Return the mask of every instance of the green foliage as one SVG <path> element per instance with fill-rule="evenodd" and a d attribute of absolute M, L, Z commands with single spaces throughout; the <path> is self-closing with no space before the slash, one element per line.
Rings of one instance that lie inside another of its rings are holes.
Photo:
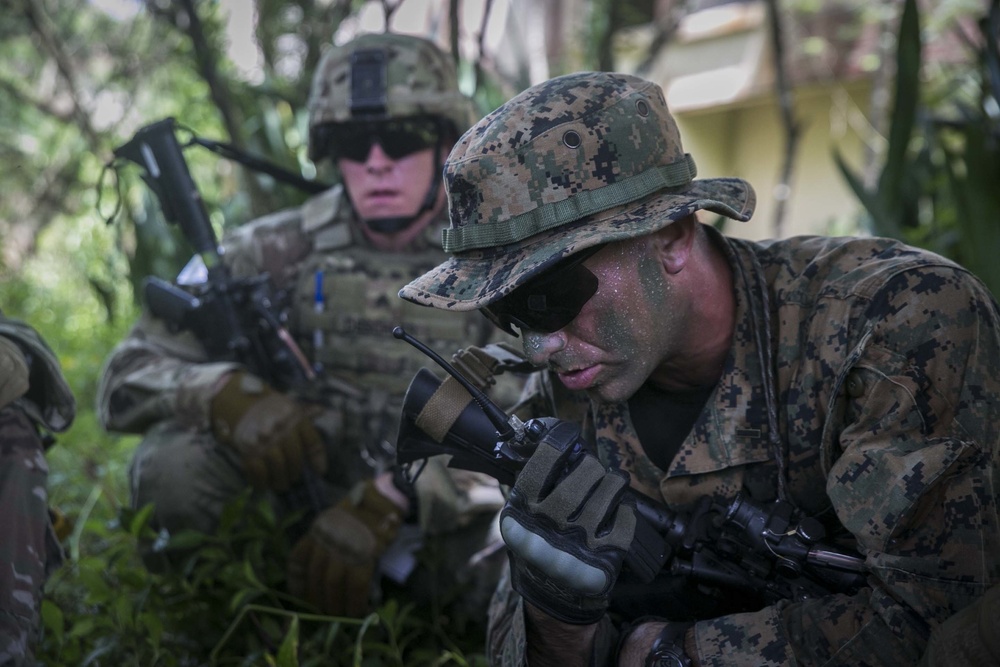
<path fill-rule="evenodd" d="M 134 665 L 138 666 L 249 665 L 305 666 L 310 665 L 481 665 L 483 656 L 464 653 L 442 630 L 438 619 L 392 600 L 365 619 L 336 618 L 313 613 L 282 591 L 289 544 L 283 535 L 295 517 L 280 522 L 266 501 L 251 501 L 249 493 L 226 508 L 218 531 L 210 535 L 187 531 L 172 536 L 150 529 L 151 506 L 135 512 L 109 499 L 101 484 L 93 486 L 68 545 L 69 560 L 49 581 L 42 613 L 44 638 L 35 655 L 42 665 Z M 116 506 L 118 515 L 110 521 L 101 516 Z"/>
<path fill-rule="evenodd" d="M 1000 48 L 996 45 L 1000 28 L 1000 0 L 992 0 L 990 14 L 981 21 L 981 32 L 974 70 L 949 79 L 948 94 L 921 92 L 921 20 L 915 0 L 906 0 L 899 31 L 897 53 L 897 75 L 887 155 L 875 190 L 868 190 L 857 175 L 836 155 L 841 171 L 867 211 L 874 234 L 890 236 L 936 252 L 959 262 L 981 278 L 994 293 L 1000 296 L 1000 268 L 993 256 L 1000 245 L 1000 112 Z"/>
<path fill-rule="evenodd" d="M 113 153 L 142 126 L 169 116 L 200 136 L 231 143 L 311 179 L 316 167 L 306 158 L 306 100 L 314 66 L 341 21 L 363 3 L 257 0 L 255 33 L 263 60 L 255 78 L 239 71 L 226 54 L 222 2 L 194 2 L 205 41 L 195 41 L 181 2 L 123 2 L 135 12 L 114 16 L 99 8 L 109 4 L 55 0 L 13 0 L 0 27 L 0 160 L 6 166 L 0 212 L 0 309 L 35 326 L 57 353 L 77 401 L 77 419 L 48 452 L 50 500 L 73 524 L 65 543 L 66 562 L 49 580 L 42 611 L 43 635 L 35 654 L 42 665 L 482 665 L 481 638 L 462 634 L 444 617 L 392 601 L 365 619 L 335 619 L 299 606 L 284 593 L 285 542 L 281 522 L 266 509 L 244 499 L 232 507 L 218 534 L 158 536 L 149 529 L 149 509 L 129 509 L 128 466 L 137 438 L 111 436 L 101 428 L 94 406 L 103 361 L 138 316 L 138 286 L 146 274 L 172 278 L 191 252 L 176 230 L 164 222 L 159 203 L 134 168 L 104 173 Z M 195 146 L 184 152 L 217 231 L 300 201 L 306 195 Z M 503 100 L 485 79 L 475 85 L 490 110 Z M 172 567 L 149 571 L 141 555 L 152 563 L 170 552 Z"/>
<path fill-rule="evenodd" d="M 149 508 L 130 510 L 126 470 L 137 438 L 111 436 L 102 430 L 93 408 L 102 362 L 137 316 L 126 281 L 109 281 L 109 289 L 116 290 L 112 312 L 92 290 L 81 290 L 77 277 L 81 272 L 101 278 L 117 258 L 112 230 L 95 217 L 72 224 L 61 218 L 40 239 L 38 251 L 17 276 L 0 284 L 0 303 L 5 313 L 33 323 L 57 353 L 79 404 L 76 421 L 48 453 L 50 502 L 73 522 L 73 531 L 65 540 L 66 562 L 49 580 L 42 609 L 43 636 L 35 651 L 41 665 L 148 666 L 239 665 L 481 665 L 484 661 L 474 638 L 448 635 L 442 619 L 423 611 L 391 602 L 367 619 L 334 619 L 299 606 L 283 592 L 286 549 L 283 526 L 268 507 L 241 499 L 227 510 L 219 532 L 210 536 L 191 533 L 163 537 L 149 529 Z M 171 568 L 148 572 L 140 553 L 152 563 L 169 552 L 179 564 Z"/>

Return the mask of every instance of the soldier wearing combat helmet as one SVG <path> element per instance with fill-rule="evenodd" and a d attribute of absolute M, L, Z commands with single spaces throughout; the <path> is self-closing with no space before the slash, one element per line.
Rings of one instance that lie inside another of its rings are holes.
<path fill-rule="evenodd" d="M 578 421 L 589 449 L 582 457 L 557 437 L 543 438 L 519 474 L 500 517 L 510 567 L 491 604 L 488 650 L 496 665 L 881 665 L 917 665 L 932 631 L 963 608 L 977 615 L 966 634 L 995 651 L 995 596 L 977 606 L 971 604 L 1000 579 L 1000 526 L 995 489 L 1000 479 L 1000 309 L 986 288 L 966 270 L 943 257 L 887 239 L 802 237 L 758 243 L 724 236 L 706 222 L 705 211 L 744 221 L 753 213 L 754 191 L 743 179 L 696 179 L 694 158 L 685 153 L 660 87 L 637 77 L 613 73 L 576 73 L 535 85 L 481 120 L 462 137 L 445 164 L 451 223 L 443 238 L 451 258 L 400 290 L 404 300 L 462 313 L 479 309 L 501 329 L 521 335 L 527 358 L 542 369 L 524 414 Z M 769 601 L 719 583 L 701 587 L 694 573 L 668 573 L 625 601 L 621 573 L 639 518 L 622 494 L 625 485 L 680 512 L 691 512 L 703 498 L 728 507 L 737 495 L 765 506 L 780 500 L 824 525 L 825 534 L 864 559 L 866 579 L 860 589 Z"/>
<path fill-rule="evenodd" d="M 316 72 L 309 102 L 311 159 L 333 161 L 343 182 L 294 209 L 277 212 L 239 227 L 222 239 L 225 260 L 235 278 L 267 274 L 275 288 L 292 290 L 289 330 L 318 372 L 314 394 L 323 397 L 320 408 L 279 391 L 238 365 L 207 357 L 198 342 L 171 333 L 147 312 L 108 359 L 100 388 L 100 414 L 107 429 L 144 435 L 131 464 L 132 502 L 137 506 L 154 503 L 154 524 L 172 533 L 187 528 L 213 532 L 224 505 L 249 486 L 287 512 L 302 508 L 289 500 L 308 477 L 321 478 L 324 502 L 294 546 L 288 568 L 290 589 L 326 613 L 356 615 L 367 613 L 387 589 L 404 589 L 418 598 L 436 587 L 446 596 L 459 585 L 474 599 L 478 577 L 493 577 L 487 570 L 466 570 L 466 561 L 482 544 L 502 499 L 492 479 L 446 470 L 439 460 L 430 462 L 413 485 L 394 467 L 394 447 L 401 402 L 409 377 L 425 363 L 424 355 L 392 339 L 390 330 L 401 323 L 444 355 L 497 337 L 478 313 L 463 319 L 444 318 L 395 298 L 399 287 L 443 260 L 439 237 L 446 220 L 440 172 L 444 157 L 473 119 L 471 101 L 458 91 L 453 61 L 429 41 L 411 35 L 364 35 L 326 52 Z M 403 543 L 422 544 L 416 567 L 430 566 L 420 558 L 432 547 L 448 556 L 435 564 L 447 585 L 415 573 Z M 487 599 L 494 581 L 478 582 Z M 470 599 L 474 612 L 480 615 L 484 600 Z M 148 553 L 147 564 L 158 565 L 157 554 Z M 185 269 L 178 282 L 197 272 Z"/>

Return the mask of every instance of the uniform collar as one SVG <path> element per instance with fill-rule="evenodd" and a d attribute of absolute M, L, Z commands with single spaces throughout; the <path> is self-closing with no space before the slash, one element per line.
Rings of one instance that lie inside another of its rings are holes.
<path fill-rule="evenodd" d="M 752 244 L 726 238 L 708 226 L 711 237 L 724 252 L 733 269 L 736 315 L 734 334 L 722 375 L 700 416 L 664 476 L 643 451 L 629 416 L 627 403 L 607 404 L 592 403 L 599 452 L 606 465 L 618 465 L 632 472 L 632 485 L 649 496 L 657 497 L 663 484 L 682 476 L 701 475 L 770 459 L 772 454 L 768 439 L 768 422 L 764 375 L 757 346 L 761 334 L 760 319 L 769 314 L 755 311 L 752 290 L 766 290 L 766 284 L 755 258 Z"/>

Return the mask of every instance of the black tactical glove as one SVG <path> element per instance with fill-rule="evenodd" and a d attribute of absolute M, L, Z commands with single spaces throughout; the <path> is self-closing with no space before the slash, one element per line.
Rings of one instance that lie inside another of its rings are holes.
<path fill-rule="evenodd" d="M 595 457 L 575 446 L 580 430 L 573 423 L 558 421 L 545 435 L 519 475 L 501 514 L 501 532 L 509 551 L 513 587 L 529 602 L 554 618 L 567 623 L 584 625 L 598 622 L 607 609 L 610 595 L 632 540 L 636 524 L 634 505 L 623 497 L 628 478 L 622 471 L 607 471 Z"/>
<path fill-rule="evenodd" d="M 245 372 L 234 372 L 211 401 L 211 422 L 213 434 L 220 442 L 233 448 L 240 454 L 245 474 L 256 488 L 284 491 L 301 477 L 304 465 L 308 465 L 319 474 L 325 473 L 327 464 L 326 453 L 321 439 L 312 422 L 314 410 L 277 391 L 255 376 Z"/>

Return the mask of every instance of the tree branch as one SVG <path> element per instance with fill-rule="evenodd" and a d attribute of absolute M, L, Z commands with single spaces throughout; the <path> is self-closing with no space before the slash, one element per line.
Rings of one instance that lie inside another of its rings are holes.
<path fill-rule="evenodd" d="M 100 144 L 99 137 L 92 124 L 83 102 L 73 65 L 52 28 L 51 23 L 43 8 L 42 3 L 34 2 L 28 2 L 24 4 L 25 15 L 33 30 L 38 36 L 45 49 L 55 61 L 59 73 L 66 86 L 72 101 L 71 116 L 87 140 L 92 149 L 98 151 Z"/>
<path fill-rule="evenodd" d="M 766 0 L 774 60 L 776 93 L 785 134 L 785 150 L 780 174 L 775 193 L 776 204 L 773 222 L 773 233 L 776 238 L 781 238 L 785 233 L 784 222 L 787 203 L 791 192 L 791 176 L 793 171 L 800 129 L 794 115 L 794 101 L 785 66 L 784 32 L 781 25 L 780 9 L 777 0 Z"/>
<path fill-rule="evenodd" d="M 219 78 L 216 54 L 210 46 L 204 32 L 203 27 L 192 0 L 179 0 L 182 12 L 186 15 L 186 31 L 191 40 L 199 73 L 209 86 L 210 95 L 219 111 L 231 143 L 241 147 L 245 146 L 243 135 L 237 111 L 226 86 L 221 83 Z"/>

